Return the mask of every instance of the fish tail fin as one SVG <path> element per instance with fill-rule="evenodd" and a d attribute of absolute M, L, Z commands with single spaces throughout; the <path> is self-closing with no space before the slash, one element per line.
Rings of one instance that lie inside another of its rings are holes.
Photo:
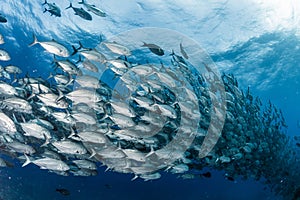
<path fill-rule="evenodd" d="M 45 142 L 39 147 L 44 147 L 48 145 L 50 142 L 50 138 L 48 137 L 44 134 L 43 133 L 45 140 Z"/>
<path fill-rule="evenodd" d="M 143 43 L 142 47 L 146 47 L 147 45 L 147 43 L 143 41 Z"/>
<path fill-rule="evenodd" d="M 66 8 L 65 9 L 73 8 L 72 5 L 72 3 L 70 3 L 70 5 Z"/>
<path fill-rule="evenodd" d="M 50 79 L 54 77 L 54 76 L 51 71 L 49 75 L 47 78 L 48 79 Z"/>
<path fill-rule="evenodd" d="M 56 102 L 60 101 L 64 96 L 63 92 L 59 89 L 57 87 L 58 95 L 58 96 L 56 100 L 54 101 Z"/>
<path fill-rule="evenodd" d="M 25 154 L 24 155 L 26 159 L 25 163 L 21 166 L 24 167 L 31 163 L 31 161 L 29 157 Z"/>
<path fill-rule="evenodd" d="M 92 151 L 90 157 L 89 155 L 89 159 L 94 157 L 97 153 L 94 149 L 90 150 Z"/>
<path fill-rule="evenodd" d="M 80 41 L 79 42 L 80 48 L 79 46 L 78 50 L 82 48 L 83 49 L 85 49 Z"/>
<path fill-rule="evenodd" d="M 30 47 L 38 43 L 39 43 L 35 34 L 33 32 L 33 42 L 29 44 L 29 48 Z"/>
<path fill-rule="evenodd" d="M 27 98 L 27 101 L 31 99 L 37 95 L 33 93 Z"/>
<path fill-rule="evenodd" d="M 45 5 L 48 4 L 47 0 L 45 0 L 45 2 L 41 5 Z"/>
<path fill-rule="evenodd" d="M 53 55 L 53 62 L 51 63 L 57 63 L 58 61 L 55 55 Z"/>
<path fill-rule="evenodd" d="M 47 8 L 44 8 L 43 14 L 44 13 L 48 11 Z"/>
<path fill-rule="evenodd" d="M 76 80 L 72 78 L 67 82 L 68 83 L 64 86 L 67 87 L 72 84 L 72 83 Z"/>
<path fill-rule="evenodd" d="M 72 56 L 76 54 L 78 52 L 79 48 L 77 50 L 76 47 L 73 45 L 72 44 L 73 52 L 71 55 Z"/>
<path fill-rule="evenodd" d="M 71 137 L 76 136 L 76 134 L 72 127 L 70 128 L 71 130 L 71 134 L 67 137 L 69 138 L 73 138 Z"/>
<path fill-rule="evenodd" d="M 79 57 L 78 61 L 74 62 L 77 64 L 83 61 L 81 55 L 79 55 Z"/>
<path fill-rule="evenodd" d="M 77 3 L 79 4 L 84 4 L 85 3 L 84 0 L 80 0 L 82 1 Z"/>

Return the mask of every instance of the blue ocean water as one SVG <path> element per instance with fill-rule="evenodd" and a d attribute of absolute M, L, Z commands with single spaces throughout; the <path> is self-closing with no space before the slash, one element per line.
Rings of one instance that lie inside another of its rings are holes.
<path fill-rule="evenodd" d="M 299 66 L 299 16 L 300 6 L 294 1 L 276 1 L 270 4 L 263 1 L 210 1 L 149 1 L 88 1 L 88 3 L 93 4 L 107 12 L 107 17 L 102 17 L 92 14 L 93 20 L 87 21 L 74 14 L 73 10 L 64 10 L 71 2 L 54 0 L 48 2 L 55 2 L 61 9 L 62 13 L 61 17 L 50 16 L 49 12 L 43 13 L 42 0 L 25 1 L 9 0 L 0 4 L 0 13 L 7 18 L 7 23 L 0 24 L 0 33 L 4 36 L 5 44 L 1 45 L 1 49 L 5 49 L 10 55 L 12 59 L 8 62 L 0 62 L 2 66 L 9 64 L 19 66 L 23 71 L 31 76 L 40 76 L 46 79 L 52 69 L 51 63 L 53 56 L 43 50 L 41 46 L 27 47 L 32 42 L 34 33 L 41 41 L 55 39 L 70 48 L 70 44 L 78 46 L 78 41 L 82 42 L 84 46 L 95 47 L 102 36 L 108 38 L 120 33 L 136 28 L 147 27 L 166 28 L 177 31 L 198 42 L 214 61 L 220 72 L 233 73 L 239 81 L 239 86 L 246 90 L 249 85 L 254 94 L 266 102 L 270 100 L 283 111 L 288 127 L 287 133 L 291 136 L 299 135 L 299 128 L 297 122 L 300 109 L 296 104 L 300 101 L 299 90 L 300 73 Z M 106 168 L 99 163 L 98 175 L 94 177 L 87 177 L 61 176 L 42 170 L 32 165 L 23 168 L 17 161 L 14 168 L 0 168 L 0 197 L 5 200 L 22 199 L 26 200 L 47 199 L 129 199 L 181 199 L 210 199 L 282 199 L 273 193 L 260 182 L 238 179 L 233 182 L 224 179 L 223 172 L 207 169 L 213 173 L 211 178 L 184 180 L 173 174 L 165 172 L 159 180 L 144 182 L 141 178 L 131 182 L 132 175 L 118 173 L 109 171 L 105 172 Z M 54 190 L 57 188 L 67 188 L 70 192 L 70 196 L 64 196 Z M 74 7 L 82 7 L 76 1 L 72 1 Z"/>

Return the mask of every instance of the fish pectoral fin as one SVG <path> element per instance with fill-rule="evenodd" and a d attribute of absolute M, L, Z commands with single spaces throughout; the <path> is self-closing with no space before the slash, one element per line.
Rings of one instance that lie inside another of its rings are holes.
<path fill-rule="evenodd" d="M 131 181 L 137 180 L 135 179 L 139 178 L 139 176 L 135 174 L 133 178 L 132 177 Z"/>

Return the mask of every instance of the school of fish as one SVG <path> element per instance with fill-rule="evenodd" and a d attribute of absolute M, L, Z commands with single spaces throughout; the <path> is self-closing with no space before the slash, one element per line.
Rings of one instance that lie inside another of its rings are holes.
<path fill-rule="evenodd" d="M 264 105 L 258 97 L 254 97 L 249 90 L 243 91 L 239 88 L 236 78 L 231 74 L 223 74 L 221 78 L 225 87 L 226 97 L 226 120 L 218 141 L 210 153 L 204 157 L 199 157 L 199 153 L 211 121 L 213 91 L 210 91 L 204 77 L 198 73 L 194 73 L 188 60 L 189 56 L 184 49 L 184 44 L 178 42 L 180 49 L 179 53 L 169 51 L 156 44 L 141 42 L 141 48 L 152 54 L 157 63 L 155 64 L 136 62 L 133 51 L 124 45 L 114 42 L 102 41 L 102 49 L 85 47 L 80 43 L 78 47 L 72 45 L 72 50 L 55 40 L 41 41 L 33 34 L 33 41 L 28 45 L 35 49 L 36 44 L 44 48 L 49 54 L 53 54 L 53 69 L 47 78 L 29 76 L 17 66 L 9 65 L 0 68 L 0 119 L 0 151 L 2 155 L 0 159 L 0 166 L 8 166 L 9 158 L 18 159 L 24 167 L 30 164 L 36 165 L 43 169 L 62 175 L 87 176 L 97 175 L 98 165 L 105 165 L 108 170 L 124 173 L 131 173 L 134 179 L 154 180 L 160 178 L 162 169 L 186 179 L 201 177 L 210 178 L 211 174 L 208 169 L 224 171 L 224 177 L 231 181 L 241 177 L 247 179 L 262 180 L 280 195 L 288 196 L 298 190 L 299 176 L 297 169 L 299 162 L 293 143 L 286 134 L 286 123 L 281 111 L 270 102 Z M 181 144 L 192 134 L 194 138 L 188 149 L 181 149 L 180 145 L 166 148 L 174 139 Z M 114 84 L 108 83 L 99 78 L 99 72 L 106 74 L 105 70 L 118 82 Z M 9 52 L 0 49 L 0 59 L 3 64 L 10 60 Z M 167 163 L 171 154 L 177 158 L 173 163 Z M 191 127 L 196 118 L 198 122 L 196 132 Z M 5 38 L 0 34 L 0 44 L 5 43 Z M 45 2 L 53 12 L 54 6 Z M 178 139 L 179 132 L 185 136 Z M 185 77 L 177 77 L 181 73 Z M 202 68 L 207 67 L 204 62 Z"/>

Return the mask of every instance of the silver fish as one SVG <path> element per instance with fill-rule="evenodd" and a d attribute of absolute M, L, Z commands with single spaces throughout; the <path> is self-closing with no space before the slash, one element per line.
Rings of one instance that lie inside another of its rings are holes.
<path fill-rule="evenodd" d="M 99 132 L 93 131 L 81 131 L 83 132 L 79 132 L 78 131 L 77 136 L 80 137 L 83 142 L 87 142 L 101 144 L 105 144 L 108 140 L 108 138 L 103 134 Z"/>
<path fill-rule="evenodd" d="M 22 70 L 18 67 L 13 65 L 9 65 L 5 67 L 4 66 L 4 70 L 9 73 L 14 74 L 21 74 L 22 72 Z"/>
<path fill-rule="evenodd" d="M 25 123 L 20 123 L 20 124 L 22 128 L 25 133 L 24 135 L 34 137 L 40 139 L 44 139 L 49 140 L 51 137 L 50 131 L 47 129 L 33 122 L 29 122 Z"/>
<path fill-rule="evenodd" d="M 8 148 L 15 152 L 27 154 L 31 154 L 30 155 L 35 153 L 37 151 L 34 148 L 29 145 L 25 144 L 15 141 L 8 143 L 6 143 L 6 146 L 8 146 Z"/>
<path fill-rule="evenodd" d="M 75 119 L 76 122 L 80 122 L 88 125 L 92 125 L 97 123 L 97 121 L 95 119 L 96 116 L 92 116 L 88 114 L 84 113 L 72 113 L 71 116 L 74 120 Z"/>
<path fill-rule="evenodd" d="M 95 163 L 88 160 L 73 160 L 72 162 L 76 164 L 78 168 L 82 169 L 82 168 L 84 169 L 97 170 L 97 167 Z"/>
<path fill-rule="evenodd" d="M 81 72 L 75 64 L 69 60 L 58 60 L 54 59 L 54 62 L 65 72 L 66 72 L 71 75 L 76 75 L 81 74 Z"/>
<path fill-rule="evenodd" d="M 102 97 L 94 91 L 89 90 L 87 89 L 82 88 L 75 90 L 65 95 L 68 99 L 72 100 L 74 104 L 85 103 L 89 105 L 90 104 L 92 104 L 98 102 L 102 100 Z"/>
<path fill-rule="evenodd" d="M 13 135 L 13 133 L 14 135 L 17 131 L 16 127 L 14 123 L 7 115 L 2 112 L 0 112 L 0 132 L 1 132 Z"/>
<path fill-rule="evenodd" d="M 102 42 L 102 44 L 104 44 L 108 49 L 114 53 L 121 55 L 127 56 L 131 55 L 131 54 L 130 50 L 126 47 L 117 43 L 113 42 Z"/>
<path fill-rule="evenodd" d="M 85 50 L 81 50 L 79 51 L 81 55 L 83 55 L 86 59 L 99 62 L 102 63 L 104 63 L 106 61 L 106 57 L 101 53 L 95 49 L 83 49 Z"/>
<path fill-rule="evenodd" d="M 70 56 L 70 52 L 69 51 L 66 47 L 59 43 L 54 40 L 50 41 L 42 42 L 38 41 L 36 36 L 35 34 L 33 35 L 34 41 L 28 46 L 32 46 L 36 44 L 40 44 L 44 49 L 50 53 L 54 54 L 58 56 L 64 57 L 68 57 Z"/>
<path fill-rule="evenodd" d="M 0 49 L 0 60 L 3 61 L 9 61 L 11 59 L 8 53 L 9 52 L 7 52 L 4 50 Z"/>
<path fill-rule="evenodd" d="M 88 70 L 92 72 L 96 72 L 95 73 L 99 72 L 99 70 L 97 66 L 90 61 L 88 60 L 84 60 L 82 63 L 83 69 L 84 67 L 87 71 Z"/>
<path fill-rule="evenodd" d="M 34 160 L 30 160 L 30 159 L 25 153 L 26 160 L 22 167 L 24 167 L 29 164 L 32 163 L 38 166 L 42 169 L 45 169 L 57 171 L 68 171 L 70 169 L 68 165 L 61 160 L 51 158 L 45 157 L 47 158 L 42 158 Z"/>
<path fill-rule="evenodd" d="M 69 104 L 63 99 L 59 99 L 59 96 L 55 94 L 51 93 L 46 93 L 44 94 L 40 94 L 36 95 L 39 99 L 41 101 L 47 106 L 58 108 L 64 109 L 68 108 Z"/>
<path fill-rule="evenodd" d="M 31 114 L 32 112 L 32 107 L 26 100 L 16 97 L 10 97 L 12 98 L 8 98 L 2 101 L 3 105 L 2 106 L 7 109 L 10 110 L 12 110 L 16 112 L 21 112 Z"/>
<path fill-rule="evenodd" d="M 79 84 L 81 87 L 92 88 L 96 89 L 100 87 L 100 84 L 98 78 L 94 77 L 95 76 L 85 75 L 80 75 L 82 76 L 77 76 L 75 80 L 75 82 Z"/>
<path fill-rule="evenodd" d="M 51 144 L 56 148 L 57 148 L 59 153 L 69 154 L 76 155 L 82 155 L 87 153 L 87 151 L 84 147 L 84 146 L 78 143 L 74 142 L 70 140 L 62 140 L 60 141 L 56 141 L 52 143 Z"/>
<path fill-rule="evenodd" d="M 16 89 L 12 86 L 6 83 L 0 83 L 0 94 L 2 95 L 9 96 L 13 96 L 18 94 Z"/>
<path fill-rule="evenodd" d="M 44 127 L 48 129 L 52 129 L 53 131 L 54 127 L 51 123 L 50 121 L 49 123 L 49 121 L 38 118 L 30 120 L 30 122 L 35 123 Z"/>

